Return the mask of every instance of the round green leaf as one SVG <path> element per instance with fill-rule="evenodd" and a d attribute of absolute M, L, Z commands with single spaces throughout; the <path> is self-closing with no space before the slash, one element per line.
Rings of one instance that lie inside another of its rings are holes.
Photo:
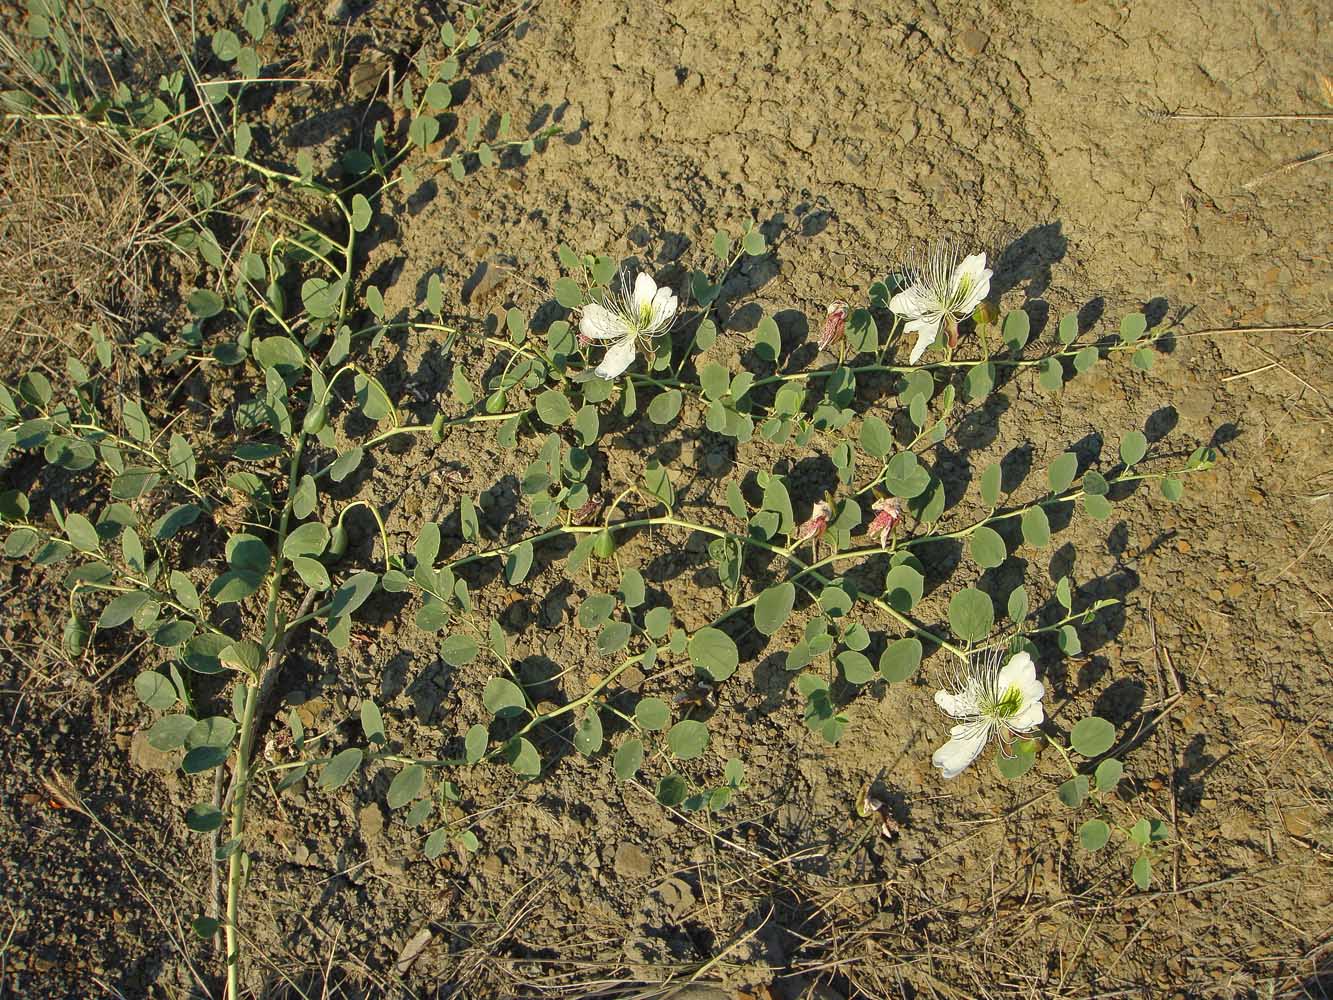
<path fill-rule="evenodd" d="M 1150 858 L 1146 854 L 1137 858 L 1132 867 L 1132 877 L 1135 884 L 1141 891 L 1146 891 L 1150 888 L 1152 867 Z"/>
<path fill-rule="evenodd" d="M 538 416 L 549 426 L 557 426 L 563 424 L 572 414 L 572 407 L 567 397 L 560 391 L 556 389 L 548 389 L 537 397 L 535 405 Z"/>
<path fill-rule="evenodd" d="M 711 626 L 700 629 L 691 636 L 687 647 L 690 658 L 694 665 L 705 672 L 715 681 L 721 681 L 731 676 L 738 666 L 739 656 L 735 642 L 725 633 Z"/>
<path fill-rule="evenodd" d="M 499 677 L 493 677 L 488 682 L 483 693 L 483 706 L 497 717 L 512 716 L 526 711 L 526 703 L 522 690 L 510 679 Z"/>
<path fill-rule="evenodd" d="M 888 645 L 881 655 L 879 663 L 879 672 L 887 682 L 900 682 L 906 680 L 919 668 L 923 653 L 922 643 L 913 636 L 899 639 Z"/>
<path fill-rule="evenodd" d="M 320 522 L 309 522 L 298 526 L 287 535 L 283 545 L 283 554 L 289 558 L 300 556 L 319 556 L 327 546 L 330 536 L 328 528 Z"/>
<path fill-rule="evenodd" d="M 533 546 L 531 541 L 525 540 L 513 549 L 507 556 L 505 570 L 506 581 L 512 585 L 519 585 L 527 576 L 533 563 Z"/>
<path fill-rule="evenodd" d="M 506 759 L 516 774 L 526 779 L 533 779 L 540 775 L 541 767 L 541 758 L 533 744 L 525 738 L 519 738 L 510 742 L 506 747 Z"/>
<path fill-rule="evenodd" d="M 134 682 L 135 693 L 146 706 L 158 711 L 166 711 L 174 705 L 178 696 L 175 687 L 167 677 L 155 671 L 147 670 L 137 675 Z"/>
<path fill-rule="evenodd" d="M 1131 466 L 1143 459 L 1147 451 L 1148 443 L 1145 435 L 1139 431 L 1131 431 L 1123 437 L 1120 447 L 1120 456 L 1126 466 Z"/>
<path fill-rule="evenodd" d="M 885 601 L 895 610 L 901 613 L 908 613 L 915 604 L 921 600 L 924 592 L 924 576 L 914 567 L 907 565 L 898 565 L 890 569 L 886 576 L 884 594 Z"/>
<path fill-rule="evenodd" d="M 1112 790 L 1118 783 L 1123 775 L 1124 767 L 1122 762 L 1114 758 L 1107 758 L 1099 763 L 1095 771 L 1096 786 L 1098 790 L 1104 792 Z"/>
<path fill-rule="evenodd" d="M 638 702 L 635 709 L 635 717 L 640 726 L 649 731 L 660 731 L 666 729 L 670 721 L 671 711 L 666 701 L 656 697 L 645 697 Z"/>
<path fill-rule="evenodd" d="M 995 759 L 997 768 L 1002 776 L 1009 780 L 1017 779 L 1032 769 L 1035 764 L 1036 755 L 1034 751 L 1019 749 L 1015 748 L 1012 753 L 997 753 Z"/>
<path fill-rule="evenodd" d="M 485 754 L 489 740 L 489 734 L 486 726 L 475 724 L 469 728 L 465 736 L 464 744 L 465 748 L 465 757 L 468 763 L 477 763 Z"/>
<path fill-rule="evenodd" d="M 649 405 L 647 412 L 650 420 L 659 425 L 665 425 L 675 418 L 682 408 L 683 396 L 679 389 L 670 389 L 655 397 Z"/>
<path fill-rule="evenodd" d="M 318 783 L 320 787 L 331 790 L 336 789 L 345 784 L 360 767 L 363 759 L 363 751 L 359 748 L 348 748 L 339 752 L 322 769 Z"/>
<path fill-rule="evenodd" d="M 955 635 L 966 642 L 977 642 L 984 638 L 990 631 L 994 623 L 994 608 L 990 597 L 978 589 L 968 587 L 956 594 L 950 602 L 948 610 L 948 616 L 951 628 Z"/>
<path fill-rule="evenodd" d="M 796 593 L 794 583 L 784 582 L 761 592 L 755 604 L 754 617 L 756 628 L 766 636 L 773 636 L 789 618 L 793 610 Z"/>
<path fill-rule="evenodd" d="M 426 772 L 422 764 L 410 764 L 398 772 L 389 785 L 386 800 L 390 809 L 395 810 L 407 805 L 419 796 L 425 784 Z"/>
<path fill-rule="evenodd" d="M 857 651 L 848 649 L 842 652 L 837 656 L 836 661 L 848 683 L 860 685 L 868 682 L 875 677 L 875 668 L 865 655 Z"/>
<path fill-rule="evenodd" d="M 1077 472 L 1078 459 L 1076 454 L 1067 451 L 1054 461 L 1048 469 L 1048 482 L 1052 493 L 1061 493 L 1071 485 Z"/>
<path fill-rule="evenodd" d="M 1107 823 L 1099 819 L 1091 819 L 1082 824 L 1078 832 L 1080 841 L 1084 849 L 1090 852 L 1096 852 L 1108 843 L 1111 831 Z"/>
<path fill-rule="evenodd" d="M 1110 722 L 1102 718 L 1093 716 L 1082 720 L 1073 727 L 1070 736 L 1071 747 L 1082 755 L 1090 758 L 1099 756 L 1111 748 L 1115 740 L 1115 728 Z"/>
<path fill-rule="evenodd" d="M 659 779 L 655 792 L 656 797 L 660 804 L 667 807 L 673 807 L 679 805 L 686 797 L 688 793 L 688 784 L 684 776 L 672 773 Z"/>
<path fill-rule="evenodd" d="M 701 722 L 687 719 L 675 724 L 668 733 L 667 742 L 673 754 L 682 761 L 695 758 L 702 754 L 709 741 L 709 734 L 706 726 Z"/>
<path fill-rule="evenodd" d="M 575 732 L 573 741 L 576 749 L 585 756 L 591 756 L 601 749 L 603 742 L 603 726 L 599 713 L 595 707 L 590 707 L 580 720 Z"/>
<path fill-rule="evenodd" d="M 642 741 L 636 738 L 632 738 L 625 741 L 616 751 L 613 758 L 613 766 L 615 773 L 620 780 L 625 781 L 633 777 L 641 767 L 644 756 L 644 749 Z"/>
<path fill-rule="evenodd" d="M 1060 785 L 1057 791 L 1057 796 L 1063 804 L 1070 808 L 1078 808 L 1087 797 L 1089 782 L 1086 775 L 1078 775 L 1067 780 Z"/>
<path fill-rule="evenodd" d="M 440 648 L 440 654 L 444 662 L 452 666 L 462 666 L 472 661 L 478 653 L 479 649 L 477 641 L 470 636 L 456 634 L 446 637 L 442 642 Z"/>
<path fill-rule="evenodd" d="M 1021 525 L 1024 541 L 1030 546 L 1039 548 L 1047 545 L 1050 540 L 1050 526 L 1048 518 L 1043 507 L 1033 507 L 1023 513 L 1021 520 Z"/>
<path fill-rule="evenodd" d="M 187 745 L 191 748 L 206 746 L 228 749 L 237 732 L 237 722 L 226 716 L 212 716 L 197 721 L 192 727 L 186 739 Z"/>
<path fill-rule="evenodd" d="M 911 452 L 900 452 L 887 462 L 883 482 L 885 487 L 896 496 L 903 499 L 915 498 L 924 492 L 930 483 L 930 472 L 921 465 L 916 455 Z"/>
<path fill-rule="evenodd" d="M 1001 566 L 1007 557 L 1007 551 L 1002 537 L 994 530 L 983 525 L 973 533 L 970 543 L 970 548 L 973 559 L 983 568 L 987 569 Z"/>
<path fill-rule="evenodd" d="M 1179 501 L 1183 495 L 1183 485 L 1180 480 L 1170 477 L 1163 479 L 1160 484 L 1160 490 L 1162 494 L 1168 501 L 1175 502 Z"/>
<path fill-rule="evenodd" d="M 162 751 L 170 751 L 183 746 L 196 724 L 196 720 L 189 716 L 181 714 L 171 714 L 159 718 L 146 734 L 146 740 L 152 748 Z"/>
<path fill-rule="evenodd" d="M 221 811 L 210 803 L 197 803 L 188 808 L 185 814 L 186 825 L 191 830 L 198 833 L 208 833 L 221 827 L 223 818 Z"/>

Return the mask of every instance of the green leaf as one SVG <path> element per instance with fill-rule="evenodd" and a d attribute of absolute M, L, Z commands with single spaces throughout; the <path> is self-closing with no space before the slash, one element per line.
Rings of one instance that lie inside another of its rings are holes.
<path fill-rule="evenodd" d="M 90 521 L 80 513 L 69 513 L 65 518 L 64 526 L 67 535 L 75 548 L 83 552 L 95 553 L 100 551 L 100 543 L 98 533 Z"/>
<path fill-rule="evenodd" d="M 731 676 L 737 668 L 739 660 L 738 650 L 733 640 L 725 633 L 713 627 L 704 627 L 691 635 L 687 648 L 692 663 L 707 674 L 715 681 L 722 681 Z"/>
<path fill-rule="evenodd" d="M 326 526 L 318 522 L 309 522 L 298 526 L 289 533 L 283 544 L 283 555 L 289 558 L 300 556 L 320 556 L 327 546 L 330 535 Z"/>
<path fill-rule="evenodd" d="M 146 740 L 152 748 L 162 751 L 171 751 L 183 746 L 196 724 L 196 720 L 190 716 L 182 714 L 171 714 L 160 717 L 147 732 Z M 173 692 L 172 703 L 175 699 Z"/>
<path fill-rule="evenodd" d="M 186 754 L 181 764 L 181 770 L 187 774 L 198 774 L 220 766 L 226 761 L 228 754 L 225 748 L 210 746 L 202 746 L 189 750 Z"/>
<path fill-rule="evenodd" d="M 408 131 L 408 137 L 410 142 L 423 149 L 431 144 L 439 136 L 440 126 L 438 118 L 431 114 L 415 116 L 410 125 Z"/>
<path fill-rule="evenodd" d="M 1050 540 L 1050 529 L 1049 520 L 1043 508 L 1039 506 L 1026 510 L 1021 517 L 1021 523 L 1022 533 L 1025 543 L 1033 547 L 1038 548 L 1046 546 Z"/>
<path fill-rule="evenodd" d="M 862 653 L 855 650 L 847 649 L 838 654 L 836 661 L 848 683 L 860 685 L 867 683 L 875 677 L 875 668 L 867 657 Z"/>
<path fill-rule="evenodd" d="M 1082 847 L 1089 852 L 1097 852 L 1109 842 L 1111 830 L 1107 823 L 1099 819 L 1090 819 L 1080 826 L 1078 833 Z"/>
<path fill-rule="evenodd" d="M 743 236 L 742 243 L 745 253 L 751 256 L 758 256 L 766 253 L 768 248 L 765 237 L 758 229 L 752 229 Z"/>
<path fill-rule="evenodd" d="M 604 656 L 610 656 L 624 648 L 632 636 L 632 627 L 629 622 L 614 621 L 607 624 L 599 634 L 597 644 L 599 653 Z"/>
<path fill-rule="evenodd" d="M 225 62 L 234 62 L 240 52 L 241 42 L 237 35 L 229 29 L 221 29 L 213 34 L 211 41 L 211 47 L 214 54 L 221 60 Z"/>
<path fill-rule="evenodd" d="M 1132 343 L 1142 337 L 1147 328 L 1147 318 L 1142 312 L 1135 312 L 1123 317 L 1118 328 L 1121 341 L 1126 344 Z"/>
<path fill-rule="evenodd" d="M 1010 592 L 1007 602 L 1007 612 L 1010 620 L 1016 624 L 1020 624 L 1026 617 L 1028 610 L 1028 601 L 1025 588 L 1021 585 Z"/>
<path fill-rule="evenodd" d="M 660 731 L 666 729 L 670 721 L 671 713 L 670 706 L 662 699 L 655 697 L 644 697 L 638 702 L 635 709 L 635 717 L 640 726 L 649 731 Z"/>
<path fill-rule="evenodd" d="M 369 597 L 377 585 L 379 578 L 375 573 L 368 571 L 361 571 L 344 581 L 332 595 L 326 616 L 328 620 L 349 616 L 355 612 Z"/>
<path fill-rule="evenodd" d="M 505 758 L 516 774 L 526 779 L 534 779 L 540 775 L 541 767 L 541 758 L 533 744 L 525 738 L 516 738 L 505 745 Z"/>
<path fill-rule="evenodd" d="M 482 701 L 485 708 L 494 716 L 502 718 L 524 713 L 527 709 L 527 703 L 520 687 L 509 679 L 501 677 L 493 677 L 488 682 L 483 693 Z"/>
<path fill-rule="evenodd" d="M 912 566 L 903 564 L 892 567 L 885 576 L 884 599 L 894 610 L 904 614 L 910 611 L 922 598 L 924 591 L 924 576 Z"/>
<path fill-rule="evenodd" d="M 709 735 L 707 727 L 699 721 L 687 719 L 673 725 L 667 736 L 667 743 L 673 754 L 680 760 L 691 760 L 701 755 L 709 742 Z"/>
<path fill-rule="evenodd" d="M 997 753 L 995 758 L 996 766 L 1002 776 L 1008 780 L 1013 780 L 1025 774 L 1034 767 L 1036 758 L 1035 751 L 1016 747 L 1011 754 Z"/>
<path fill-rule="evenodd" d="M 988 527 L 982 525 L 973 533 L 970 542 L 970 549 L 973 559 L 984 569 L 994 568 L 1003 564 L 1007 557 L 1007 550 L 1003 539 L 999 533 Z"/>
<path fill-rule="evenodd" d="M 1122 762 L 1114 758 L 1107 758 L 1099 763 L 1095 771 L 1095 778 L 1097 790 L 1103 792 L 1112 791 L 1120 781 L 1124 771 L 1124 766 Z"/>
<path fill-rule="evenodd" d="M 671 613 L 668 607 L 656 607 L 647 612 L 644 618 L 644 629 L 652 639 L 659 639 L 666 635 L 671 623 Z"/>
<path fill-rule="evenodd" d="M 556 280 L 554 287 L 554 293 L 558 304 L 565 308 L 570 309 L 578 308 L 584 304 L 584 297 L 582 289 L 574 280 L 565 277 Z"/>
<path fill-rule="evenodd" d="M 293 556 L 290 560 L 293 567 L 302 581 L 306 586 L 318 591 L 329 590 L 332 586 L 332 582 L 324 565 L 316 559 L 304 556 Z"/>
<path fill-rule="evenodd" d="M 1151 882 L 1152 867 L 1150 858 L 1146 854 L 1137 858 L 1132 867 L 1132 877 L 1135 884 L 1141 891 L 1146 891 L 1150 888 Z"/>
<path fill-rule="evenodd" d="M 526 578 L 533 564 L 533 546 L 531 541 L 525 540 L 513 549 L 507 556 L 505 568 L 505 576 L 508 583 L 512 585 L 518 585 Z"/>
<path fill-rule="evenodd" d="M 970 402 L 975 402 L 984 398 L 991 393 L 994 386 L 995 374 L 995 365 L 991 362 L 984 362 L 974 366 L 968 370 L 963 383 L 963 397 Z"/>
<path fill-rule="evenodd" d="M 626 606 L 630 608 L 636 608 L 642 605 L 646 599 L 646 586 L 642 574 L 636 569 L 628 566 L 622 573 L 620 592 Z"/>
<path fill-rule="evenodd" d="M 1050 392 L 1058 392 L 1064 384 L 1064 373 L 1062 365 L 1059 359 L 1054 357 L 1049 357 L 1042 359 L 1039 368 L 1039 385 Z"/>
<path fill-rule="evenodd" d="M 1077 473 L 1078 456 L 1071 452 L 1065 452 L 1048 468 L 1048 482 L 1052 493 L 1061 493 L 1071 485 Z"/>
<path fill-rule="evenodd" d="M 860 433 L 860 444 L 863 450 L 877 459 L 884 460 L 893 449 L 894 445 L 892 433 L 887 423 L 877 416 L 871 415 L 864 419 Z"/>
<path fill-rule="evenodd" d="M 1016 354 L 1026 345 L 1030 335 L 1030 318 L 1024 310 L 1013 310 L 1005 315 L 1002 326 L 1002 339 L 1012 352 Z"/>
<path fill-rule="evenodd" d="M 636 738 L 632 738 L 625 741 L 616 751 L 613 758 L 613 769 L 619 780 L 626 781 L 633 777 L 641 767 L 644 757 L 644 749 L 642 741 Z"/>
<path fill-rule="evenodd" d="M 1160 486 L 1160 490 L 1163 496 L 1170 502 L 1178 502 L 1183 496 L 1183 485 L 1180 480 L 1173 477 L 1169 477 L 1162 480 Z"/>
<path fill-rule="evenodd" d="M 414 801 L 421 793 L 424 787 L 426 775 L 424 766 L 415 763 L 406 766 L 395 775 L 388 788 L 386 798 L 387 804 L 391 810 L 396 810 Z"/>
<path fill-rule="evenodd" d="M 478 655 L 479 646 L 476 640 L 470 636 L 456 634 L 446 637 L 442 642 L 440 648 L 440 654 L 443 661 L 452 666 L 462 666 L 470 662 Z"/>
<path fill-rule="evenodd" d="M 583 715 L 575 730 L 573 741 L 576 750 L 585 756 L 592 756 L 600 750 L 603 744 L 603 728 L 600 716 L 595 706 L 590 706 Z"/>
<path fill-rule="evenodd" d="M 663 776 L 658 782 L 655 791 L 655 795 L 659 803 L 665 807 L 672 808 L 683 802 L 688 793 L 688 783 L 684 777 L 674 773 Z"/>
<path fill-rule="evenodd" d="M 1076 313 L 1069 313 L 1062 316 L 1059 322 L 1057 336 L 1061 344 L 1068 345 L 1078 338 L 1079 330 L 1079 321 Z"/>
<path fill-rule="evenodd" d="M 1073 728 L 1070 734 L 1070 743 L 1072 748 L 1083 756 L 1091 758 L 1099 756 L 1109 750 L 1115 741 L 1115 728 L 1110 722 L 1102 718 L 1094 716 L 1079 721 Z"/>
<path fill-rule="evenodd" d="M 101 629 L 114 628 L 127 621 L 149 600 L 148 595 L 138 590 L 116 596 L 104 609 L 98 620 L 97 627 Z"/>
<path fill-rule="evenodd" d="M 966 642 L 977 642 L 988 635 L 994 623 L 994 608 L 990 597 L 978 589 L 969 587 L 954 595 L 949 605 L 948 616 L 951 628 L 955 635 Z"/>
<path fill-rule="evenodd" d="M 911 452 L 900 452 L 887 462 L 883 484 L 893 495 L 905 499 L 910 499 L 921 495 L 930 484 L 930 473 L 920 463 L 916 455 Z"/>
<path fill-rule="evenodd" d="M 567 397 L 557 389 L 548 389 L 537 397 L 535 405 L 539 417 L 549 426 L 558 426 L 567 421 L 572 414 L 572 407 Z"/>
<path fill-rule="evenodd" d="M 135 693 L 144 704 L 157 711 L 166 711 L 176 703 L 178 695 L 175 687 L 166 676 L 155 671 L 147 670 L 138 674 L 134 681 Z"/>
<path fill-rule="evenodd" d="M 1132 431 L 1125 435 L 1120 446 L 1120 457 L 1126 466 L 1132 466 L 1144 458 L 1147 451 L 1148 443 L 1145 435 L 1139 431 Z"/>
<path fill-rule="evenodd" d="M 980 491 L 982 502 L 987 506 L 993 508 L 998 504 L 1001 489 L 1002 471 L 1000 465 L 996 463 L 987 467 L 982 474 L 980 485 Z"/>
<path fill-rule="evenodd" d="M 221 748 L 229 748 L 236 735 L 238 727 L 236 721 L 226 716 L 211 716 L 195 722 L 187 736 L 186 743 L 191 748 L 206 746 Z"/>
<path fill-rule="evenodd" d="M 647 411 L 649 419 L 660 425 L 668 424 L 680 413 L 684 397 L 679 389 L 670 389 L 654 398 L 650 404 Z"/>
<path fill-rule="evenodd" d="M 319 319 L 331 317 L 337 312 L 343 291 L 342 281 L 330 282 L 322 278 L 314 277 L 303 281 L 301 292 L 303 305 L 308 313 L 313 317 Z"/>
<path fill-rule="evenodd" d="M 760 594 L 755 604 L 754 617 L 756 628 L 765 636 L 773 636 L 789 618 L 794 607 L 796 589 L 793 583 L 785 582 L 769 588 Z"/>
<path fill-rule="evenodd" d="M 881 676 L 888 682 L 900 682 L 905 680 L 919 669 L 923 653 L 922 643 L 914 637 L 906 637 L 889 644 L 881 655 L 878 666 Z"/>
<path fill-rule="evenodd" d="M 654 460 L 648 463 L 644 473 L 645 484 L 649 493 L 661 500 L 663 504 L 669 508 L 674 506 L 675 495 L 673 486 L 666 469 Z"/>
<path fill-rule="evenodd" d="M 345 784 L 360 767 L 363 760 L 363 751 L 359 748 L 348 748 L 339 752 L 322 769 L 318 783 L 320 787 L 331 790 L 339 788 Z"/>
<path fill-rule="evenodd" d="M 1150 841 L 1151 837 L 1151 824 L 1149 820 L 1141 817 L 1129 831 L 1129 836 L 1132 841 L 1142 847 L 1146 847 Z"/>
<path fill-rule="evenodd" d="M 1079 774 L 1065 781 L 1058 787 L 1057 796 L 1063 804 L 1070 808 L 1078 808 L 1087 798 L 1089 783 L 1087 776 Z"/>
<path fill-rule="evenodd" d="M 485 755 L 489 740 L 489 734 L 486 726 L 475 724 L 469 728 L 464 740 L 465 752 L 465 758 L 468 763 L 477 763 Z"/>
<path fill-rule="evenodd" d="M 1110 518 L 1113 512 L 1113 507 L 1109 500 L 1103 495 L 1091 494 L 1083 497 L 1083 507 L 1088 516 L 1098 521 L 1104 521 Z"/>
<path fill-rule="evenodd" d="M 201 833 L 209 833 L 221 827 L 223 820 L 222 812 L 210 803 L 197 803 L 188 808 L 184 816 L 187 828 L 194 832 Z"/>

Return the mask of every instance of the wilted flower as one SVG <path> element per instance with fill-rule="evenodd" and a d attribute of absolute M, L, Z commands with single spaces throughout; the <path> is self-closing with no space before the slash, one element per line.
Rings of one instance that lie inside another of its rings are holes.
<path fill-rule="evenodd" d="M 828 306 L 826 318 L 818 338 L 817 344 L 818 350 L 826 350 L 843 339 L 848 311 L 848 303 L 841 301 L 835 301 Z"/>
<path fill-rule="evenodd" d="M 946 241 L 931 248 L 919 264 L 908 269 L 909 286 L 891 298 L 889 309 L 906 320 L 905 333 L 916 333 L 917 339 L 910 354 L 909 363 L 915 364 L 937 337 L 941 323 L 946 323 L 952 340 L 956 335 L 958 322 L 971 314 L 989 293 L 992 271 L 986 268 L 985 253 L 969 255 L 959 260 L 961 251 L 954 243 Z"/>
<path fill-rule="evenodd" d="M 808 540 L 820 538 L 827 529 L 832 513 L 831 505 L 827 501 L 821 500 L 814 504 L 811 517 L 799 526 L 792 545 L 798 545 Z"/>
<path fill-rule="evenodd" d="M 900 829 L 889 803 L 879 798 L 873 793 L 870 785 L 866 785 L 862 789 L 857 805 L 857 814 L 864 819 L 874 817 L 880 819 L 880 834 L 889 839 L 896 837 Z"/>
<path fill-rule="evenodd" d="M 658 286 L 650 276 L 641 272 L 636 278 L 632 293 L 623 279 L 618 294 L 608 296 L 607 305 L 591 303 L 583 307 L 579 335 L 591 341 L 614 341 L 595 370 L 596 376 L 608 380 L 615 379 L 625 371 L 635 358 L 639 339 L 649 340 L 670 328 L 678 308 L 678 297 L 668 288 Z"/>
<path fill-rule="evenodd" d="M 1026 651 L 1014 655 L 1001 667 L 1004 651 L 994 650 L 990 654 L 974 657 L 955 680 L 952 691 L 938 690 L 935 696 L 936 704 L 949 716 L 963 721 L 952 727 L 949 742 L 934 752 L 932 762 L 946 780 L 955 777 L 976 758 L 992 736 L 999 742 L 1003 751 L 1016 737 L 1037 727 L 1045 719 L 1042 704 L 1044 686 L 1036 679 L 1033 659 Z"/>
<path fill-rule="evenodd" d="M 896 498 L 890 497 L 878 500 L 871 506 L 876 513 L 868 528 L 868 533 L 872 535 L 879 534 L 881 547 L 885 547 L 889 537 L 901 522 L 904 516 L 901 504 Z"/>

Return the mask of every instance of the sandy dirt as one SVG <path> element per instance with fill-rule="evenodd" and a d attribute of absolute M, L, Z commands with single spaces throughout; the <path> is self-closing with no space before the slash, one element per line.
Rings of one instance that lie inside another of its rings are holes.
<path fill-rule="evenodd" d="M 378 206 L 364 271 L 392 312 L 414 308 L 437 273 L 456 321 L 498 321 L 512 304 L 549 323 L 557 244 L 639 260 L 667 281 L 706 261 L 712 229 L 759 222 L 773 253 L 747 262 L 726 290 L 716 355 L 741 365 L 764 314 L 797 346 L 836 298 L 858 301 L 919 242 L 947 234 L 991 251 L 1001 307 L 1029 311 L 1036 343 L 1070 310 L 1108 331 L 1134 309 L 1180 327 L 1149 373 L 1113 358 L 1051 396 L 1025 371 L 1004 385 L 987 415 L 942 454 L 959 485 L 950 515 L 969 520 L 962 484 L 1003 458 L 1015 501 L 1039 495 L 1047 464 L 1067 449 L 1107 467 L 1125 431 L 1144 429 L 1160 456 L 1214 445 L 1221 459 L 1173 504 L 1145 485 L 1119 501 L 1109 522 L 1065 518 L 1048 550 L 1020 549 L 998 578 L 947 546 L 928 549 L 924 622 L 942 623 L 952 590 L 976 581 L 1002 595 L 1022 577 L 1039 609 L 1069 573 L 1080 601 L 1116 596 L 1124 604 L 1087 628 L 1077 657 L 1042 646 L 1049 716 L 1060 729 L 1095 710 L 1129 734 L 1168 702 L 1172 710 L 1126 758 L 1125 809 L 1173 824 L 1150 892 L 1133 889 L 1124 852 L 1082 853 L 1074 833 L 1081 819 L 1048 796 L 1061 765 L 1043 754 L 1036 773 L 1010 785 L 984 765 L 944 784 L 929 762 L 948 729 L 931 702 L 946 665 L 937 655 L 907 684 L 869 684 L 849 701 L 847 735 L 832 747 L 802 726 L 800 697 L 778 660 L 800 629 L 742 639 L 742 668 L 719 689 L 709 752 L 686 769 L 714 781 L 731 755 L 746 763 L 747 787 L 727 813 L 685 816 L 655 803 L 650 782 L 617 783 L 607 752 L 585 760 L 561 730 L 543 736 L 548 769 L 528 784 L 498 766 L 457 771 L 459 815 L 476 814 L 480 851 L 424 859 L 417 832 L 382 805 L 389 774 L 371 772 L 335 796 L 311 787 L 258 796 L 248 908 L 256 989 L 329 988 L 334 996 L 647 996 L 655 984 L 701 978 L 676 997 L 1326 997 L 1330 971 L 1333 585 L 1328 335 L 1283 331 L 1330 322 L 1330 159 L 1295 165 L 1333 145 L 1319 74 L 1331 71 L 1329 18 L 1320 4 L 1038 2 L 1031 5 L 731 2 L 540 3 L 521 13 L 470 67 L 464 105 L 566 130 L 530 161 L 397 191 Z M 130 690 L 135 667 L 65 663 L 48 634 L 62 599 L 26 567 L 6 561 L 0 849 L 0 997 L 187 997 L 215 987 L 216 955 L 188 932 L 209 878 L 201 845 L 180 817 L 201 790 L 141 738 L 152 717 Z M 484 664 L 452 669 L 386 594 L 341 655 L 316 640 L 290 658 L 277 692 L 310 727 L 355 730 L 360 698 L 374 698 L 405 753 L 449 754 L 483 711 Z M 529 535 L 516 486 L 541 439 L 504 450 L 485 426 L 377 454 L 373 472 L 343 491 L 375 501 L 396 544 L 410 545 L 423 518 L 442 523 L 446 553 L 460 550 L 458 498 L 487 496 L 497 538 Z M 339 82 L 308 87 L 267 109 L 274 150 L 308 148 L 326 165 L 356 140 L 366 103 L 344 104 L 358 62 L 433 31 L 414 6 L 388 4 L 326 20 L 316 4 L 294 14 L 286 43 Z M 829 435 L 802 449 L 719 438 L 689 403 L 675 426 L 647 431 L 622 421 L 603 436 L 601 476 L 617 484 L 662 459 L 692 515 L 716 518 L 727 482 L 775 465 L 793 474 L 800 511 L 833 482 Z M 582 599 L 618 585 L 609 562 L 571 577 L 553 548 L 520 588 L 478 575 L 478 607 L 504 624 L 517 671 L 554 703 L 576 695 L 610 665 L 576 617 Z M 725 604 L 700 539 L 643 531 L 617 552 L 687 630 L 707 623 Z M 430 338 L 412 335 L 376 349 L 391 393 L 443 394 L 454 364 L 480 374 L 484 357 L 441 358 Z M 892 796 L 899 836 L 862 843 L 853 800 L 871 779 Z M 36 778 L 56 767 L 73 779 L 113 838 L 70 810 L 52 809 Z M 1178 117 L 1287 113 L 1324 119 L 1237 121 Z M 869 410 L 891 418 L 895 400 L 880 387 Z M 684 688 L 683 676 L 642 691 L 670 697 Z M 353 542 L 367 558 L 380 552 L 369 534 Z"/>

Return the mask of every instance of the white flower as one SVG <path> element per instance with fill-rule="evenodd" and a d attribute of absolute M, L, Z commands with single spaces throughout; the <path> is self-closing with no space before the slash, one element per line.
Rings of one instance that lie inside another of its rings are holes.
<path fill-rule="evenodd" d="M 609 295 L 606 305 L 592 303 L 583 307 L 580 325 L 580 334 L 592 341 L 613 341 L 595 372 L 598 377 L 608 380 L 615 379 L 625 371 L 635 359 L 638 339 L 649 340 L 670 328 L 678 308 L 678 297 L 667 287 L 659 287 L 649 275 L 641 272 L 636 279 L 631 293 L 623 280 L 618 294 Z"/>
<path fill-rule="evenodd" d="M 942 322 L 947 322 L 951 333 L 956 332 L 957 322 L 971 314 L 989 293 L 992 271 L 986 268 L 986 255 L 982 253 L 966 256 L 959 262 L 960 250 L 951 242 L 945 242 L 932 248 L 918 265 L 907 270 L 910 285 L 891 299 L 889 307 L 892 312 L 906 319 L 904 332 L 918 334 L 908 362 L 915 365 L 929 346 L 934 343 Z"/>
<path fill-rule="evenodd" d="M 931 760 L 946 780 L 955 777 L 974 760 L 993 735 L 1003 748 L 1019 735 L 1030 731 L 1042 723 L 1045 714 L 1041 703 L 1045 688 L 1036 678 L 1032 657 L 1026 651 L 1014 655 L 1001 668 L 1004 652 L 997 650 L 989 655 L 974 658 L 955 681 L 953 692 L 942 690 L 936 692 L 935 703 L 949 716 L 963 721 L 952 727 L 949 742 L 935 752 Z"/>

